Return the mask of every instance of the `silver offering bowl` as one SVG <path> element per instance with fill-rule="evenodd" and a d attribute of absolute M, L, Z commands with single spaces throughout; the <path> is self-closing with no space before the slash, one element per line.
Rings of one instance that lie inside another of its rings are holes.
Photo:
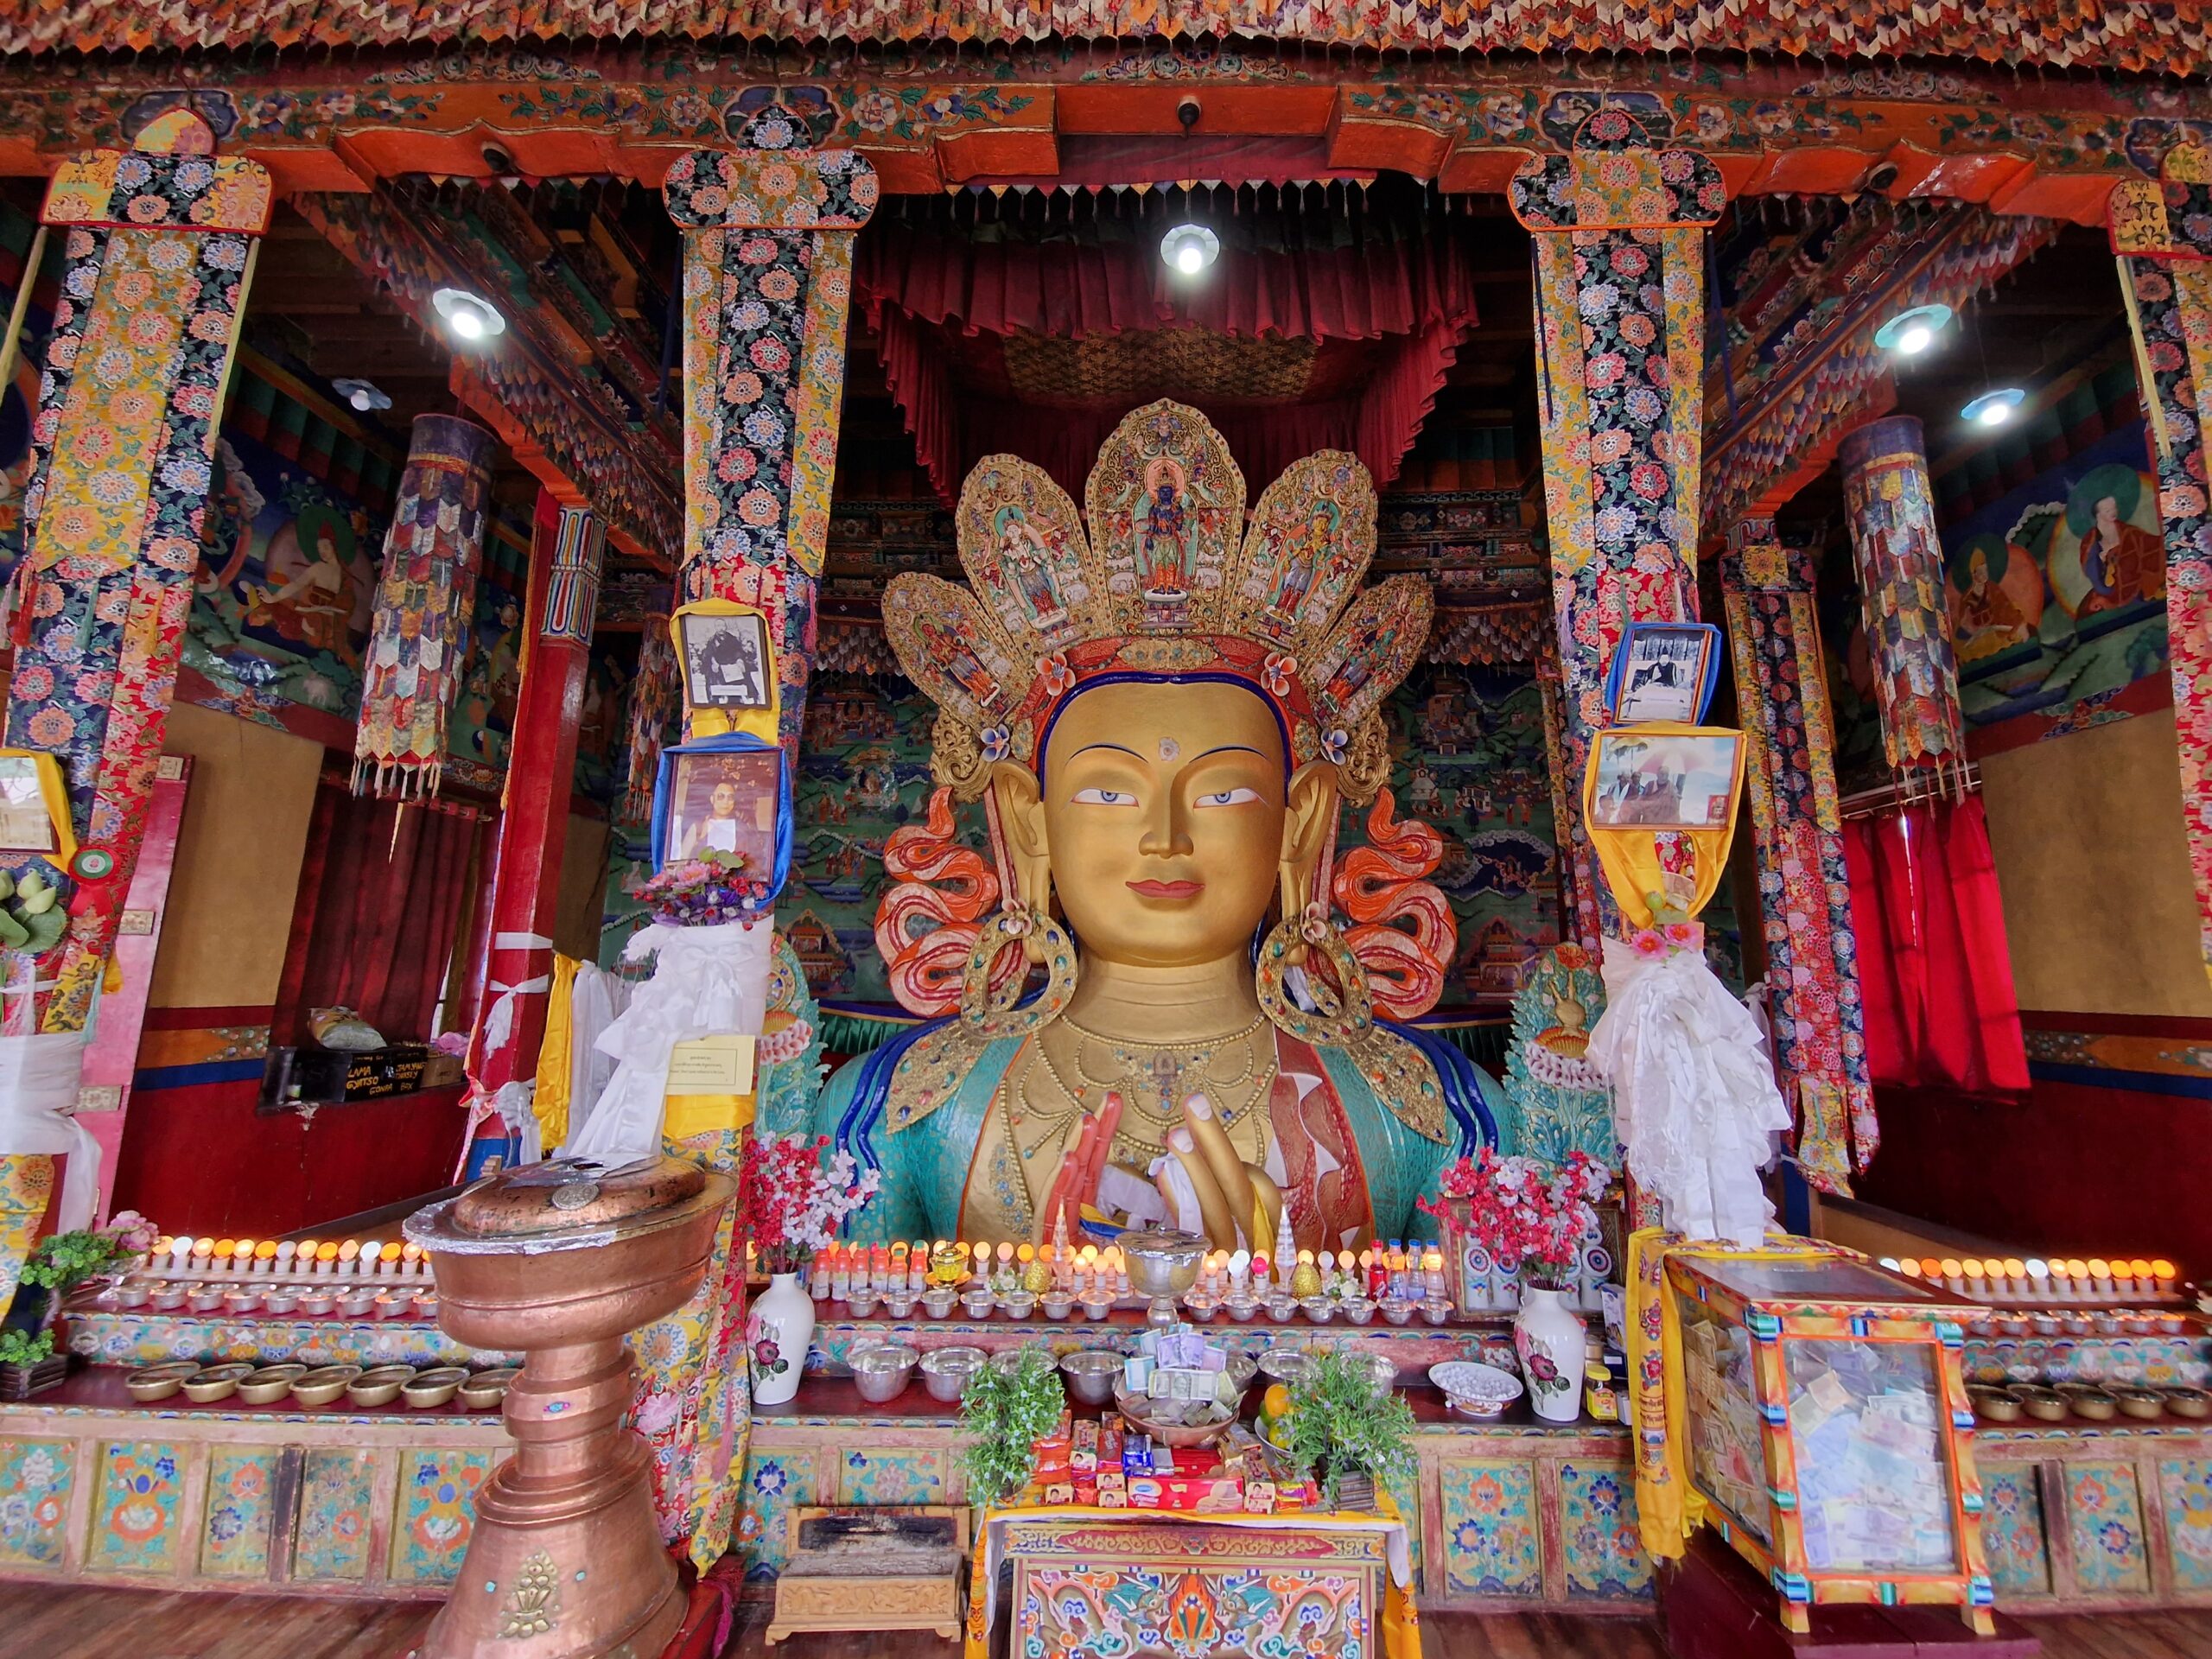
<path fill-rule="evenodd" d="M 1208 1249 L 1208 1241 L 1198 1235 L 1174 1229 L 1154 1227 L 1124 1231 L 1117 1240 L 1133 1289 L 1151 1298 L 1147 1318 L 1152 1325 L 1169 1325 L 1178 1322 L 1177 1300 L 1194 1284 Z"/>

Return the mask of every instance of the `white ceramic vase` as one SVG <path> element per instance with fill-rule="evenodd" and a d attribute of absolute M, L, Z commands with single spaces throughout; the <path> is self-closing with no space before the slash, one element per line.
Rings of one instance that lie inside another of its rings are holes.
<path fill-rule="evenodd" d="M 791 1401 L 799 1384 L 816 1321 L 814 1303 L 794 1272 L 772 1274 L 769 1287 L 749 1307 L 745 1337 L 751 1369 L 753 1401 L 762 1405 L 779 1405 Z"/>
<path fill-rule="evenodd" d="M 1567 1306 L 1567 1293 L 1532 1285 L 1523 1287 L 1520 1308 L 1515 1320 L 1515 1346 L 1534 1413 L 1541 1421 L 1563 1423 L 1574 1421 L 1580 1415 L 1586 1366 L 1586 1332 L 1581 1319 Z"/>

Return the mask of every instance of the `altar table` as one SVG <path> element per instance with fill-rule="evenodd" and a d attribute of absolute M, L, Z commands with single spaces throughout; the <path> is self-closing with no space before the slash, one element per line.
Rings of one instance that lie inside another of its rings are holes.
<path fill-rule="evenodd" d="M 1204 1655 L 1294 1652 L 1356 1659 L 1421 1659 L 1407 1528 L 1395 1515 L 1324 1511 L 1243 1515 L 1052 1505 L 987 1509 L 974 1548 L 965 1659 L 988 1659 L 1001 1563 L 1014 1564 L 1009 1653 L 1021 1659 L 1193 1659 Z"/>

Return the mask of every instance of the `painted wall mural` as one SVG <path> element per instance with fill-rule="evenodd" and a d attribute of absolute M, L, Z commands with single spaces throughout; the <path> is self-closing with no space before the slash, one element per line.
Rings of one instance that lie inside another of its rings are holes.
<path fill-rule="evenodd" d="M 1947 593 L 1959 661 L 1961 704 L 1970 727 L 1983 728 L 2028 716 L 2021 741 L 2050 736 L 2136 712 L 2123 693 L 2141 683 L 2154 696 L 2164 691 L 2167 659 L 2165 569 L 2155 478 L 2148 469 L 2145 430 L 2139 423 L 2125 427 L 1943 530 Z"/>
<path fill-rule="evenodd" d="M 374 503 L 329 475 L 319 476 L 296 452 L 289 455 L 245 430 L 234 416 L 221 430 L 182 660 L 224 696 L 246 705 L 290 704 L 337 723 L 325 741 L 353 722 L 359 702 L 361 664 L 389 497 L 387 483 Z M 256 382 L 242 375 L 240 403 Z"/>

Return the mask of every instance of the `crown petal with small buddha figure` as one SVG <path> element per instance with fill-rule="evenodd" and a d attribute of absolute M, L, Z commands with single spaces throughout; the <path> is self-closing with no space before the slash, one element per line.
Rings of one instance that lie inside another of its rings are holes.
<path fill-rule="evenodd" d="M 1085 681 L 1122 674 L 1221 674 L 1244 680 L 1282 713 L 1294 766 L 1321 757 L 1338 764 L 1340 796 L 1370 810 L 1368 843 L 1340 863 L 1327 893 L 1356 924 L 1346 938 L 1369 978 L 1376 1009 L 1397 1019 L 1424 1012 L 1440 999 L 1457 944 L 1448 906 L 1427 877 L 1441 860 L 1442 839 L 1425 825 L 1394 818 L 1382 703 L 1411 670 L 1427 638 L 1433 604 L 1425 582 L 1403 575 L 1360 592 L 1376 543 L 1376 498 L 1370 474 L 1353 454 L 1325 450 L 1294 463 L 1266 489 L 1247 523 L 1245 480 L 1220 435 L 1198 410 L 1165 400 L 1130 412 L 1105 443 L 1086 486 L 1084 514 L 1039 467 L 1010 455 L 986 456 L 968 475 L 956 513 L 961 561 L 971 587 L 910 573 L 890 582 L 882 605 L 887 641 L 905 671 L 939 707 L 931 768 L 939 786 L 925 821 L 895 831 L 884 855 L 895 883 L 879 911 L 877 933 L 898 1000 L 920 1014 L 949 1013 L 982 918 L 1013 885 L 1009 871 L 966 868 L 959 880 L 931 880 L 960 859 L 950 803 L 983 796 L 995 760 L 1032 764 L 1054 710 Z"/>
<path fill-rule="evenodd" d="M 1367 468 L 1352 454 L 1326 450 L 1294 463 L 1264 492 L 1246 527 L 1245 481 L 1220 435 L 1198 410 L 1165 400 L 1130 412 L 1106 442 L 1086 486 L 1084 514 L 1038 467 L 1009 455 L 988 456 L 969 473 L 956 513 L 961 557 L 971 589 L 921 574 L 895 577 L 883 601 L 887 640 L 906 672 L 944 711 L 937 733 L 936 775 L 964 800 L 981 795 L 991 760 L 1033 760 L 1042 728 L 1064 696 L 1085 680 L 1111 673 L 1224 672 L 1249 681 L 1283 711 L 1296 765 L 1324 755 L 1344 766 L 1343 793 L 1356 804 L 1372 800 L 1388 765 L 1379 707 L 1414 665 L 1429 630 L 1432 597 L 1418 577 L 1397 576 L 1355 598 L 1376 544 L 1376 495 Z"/>

